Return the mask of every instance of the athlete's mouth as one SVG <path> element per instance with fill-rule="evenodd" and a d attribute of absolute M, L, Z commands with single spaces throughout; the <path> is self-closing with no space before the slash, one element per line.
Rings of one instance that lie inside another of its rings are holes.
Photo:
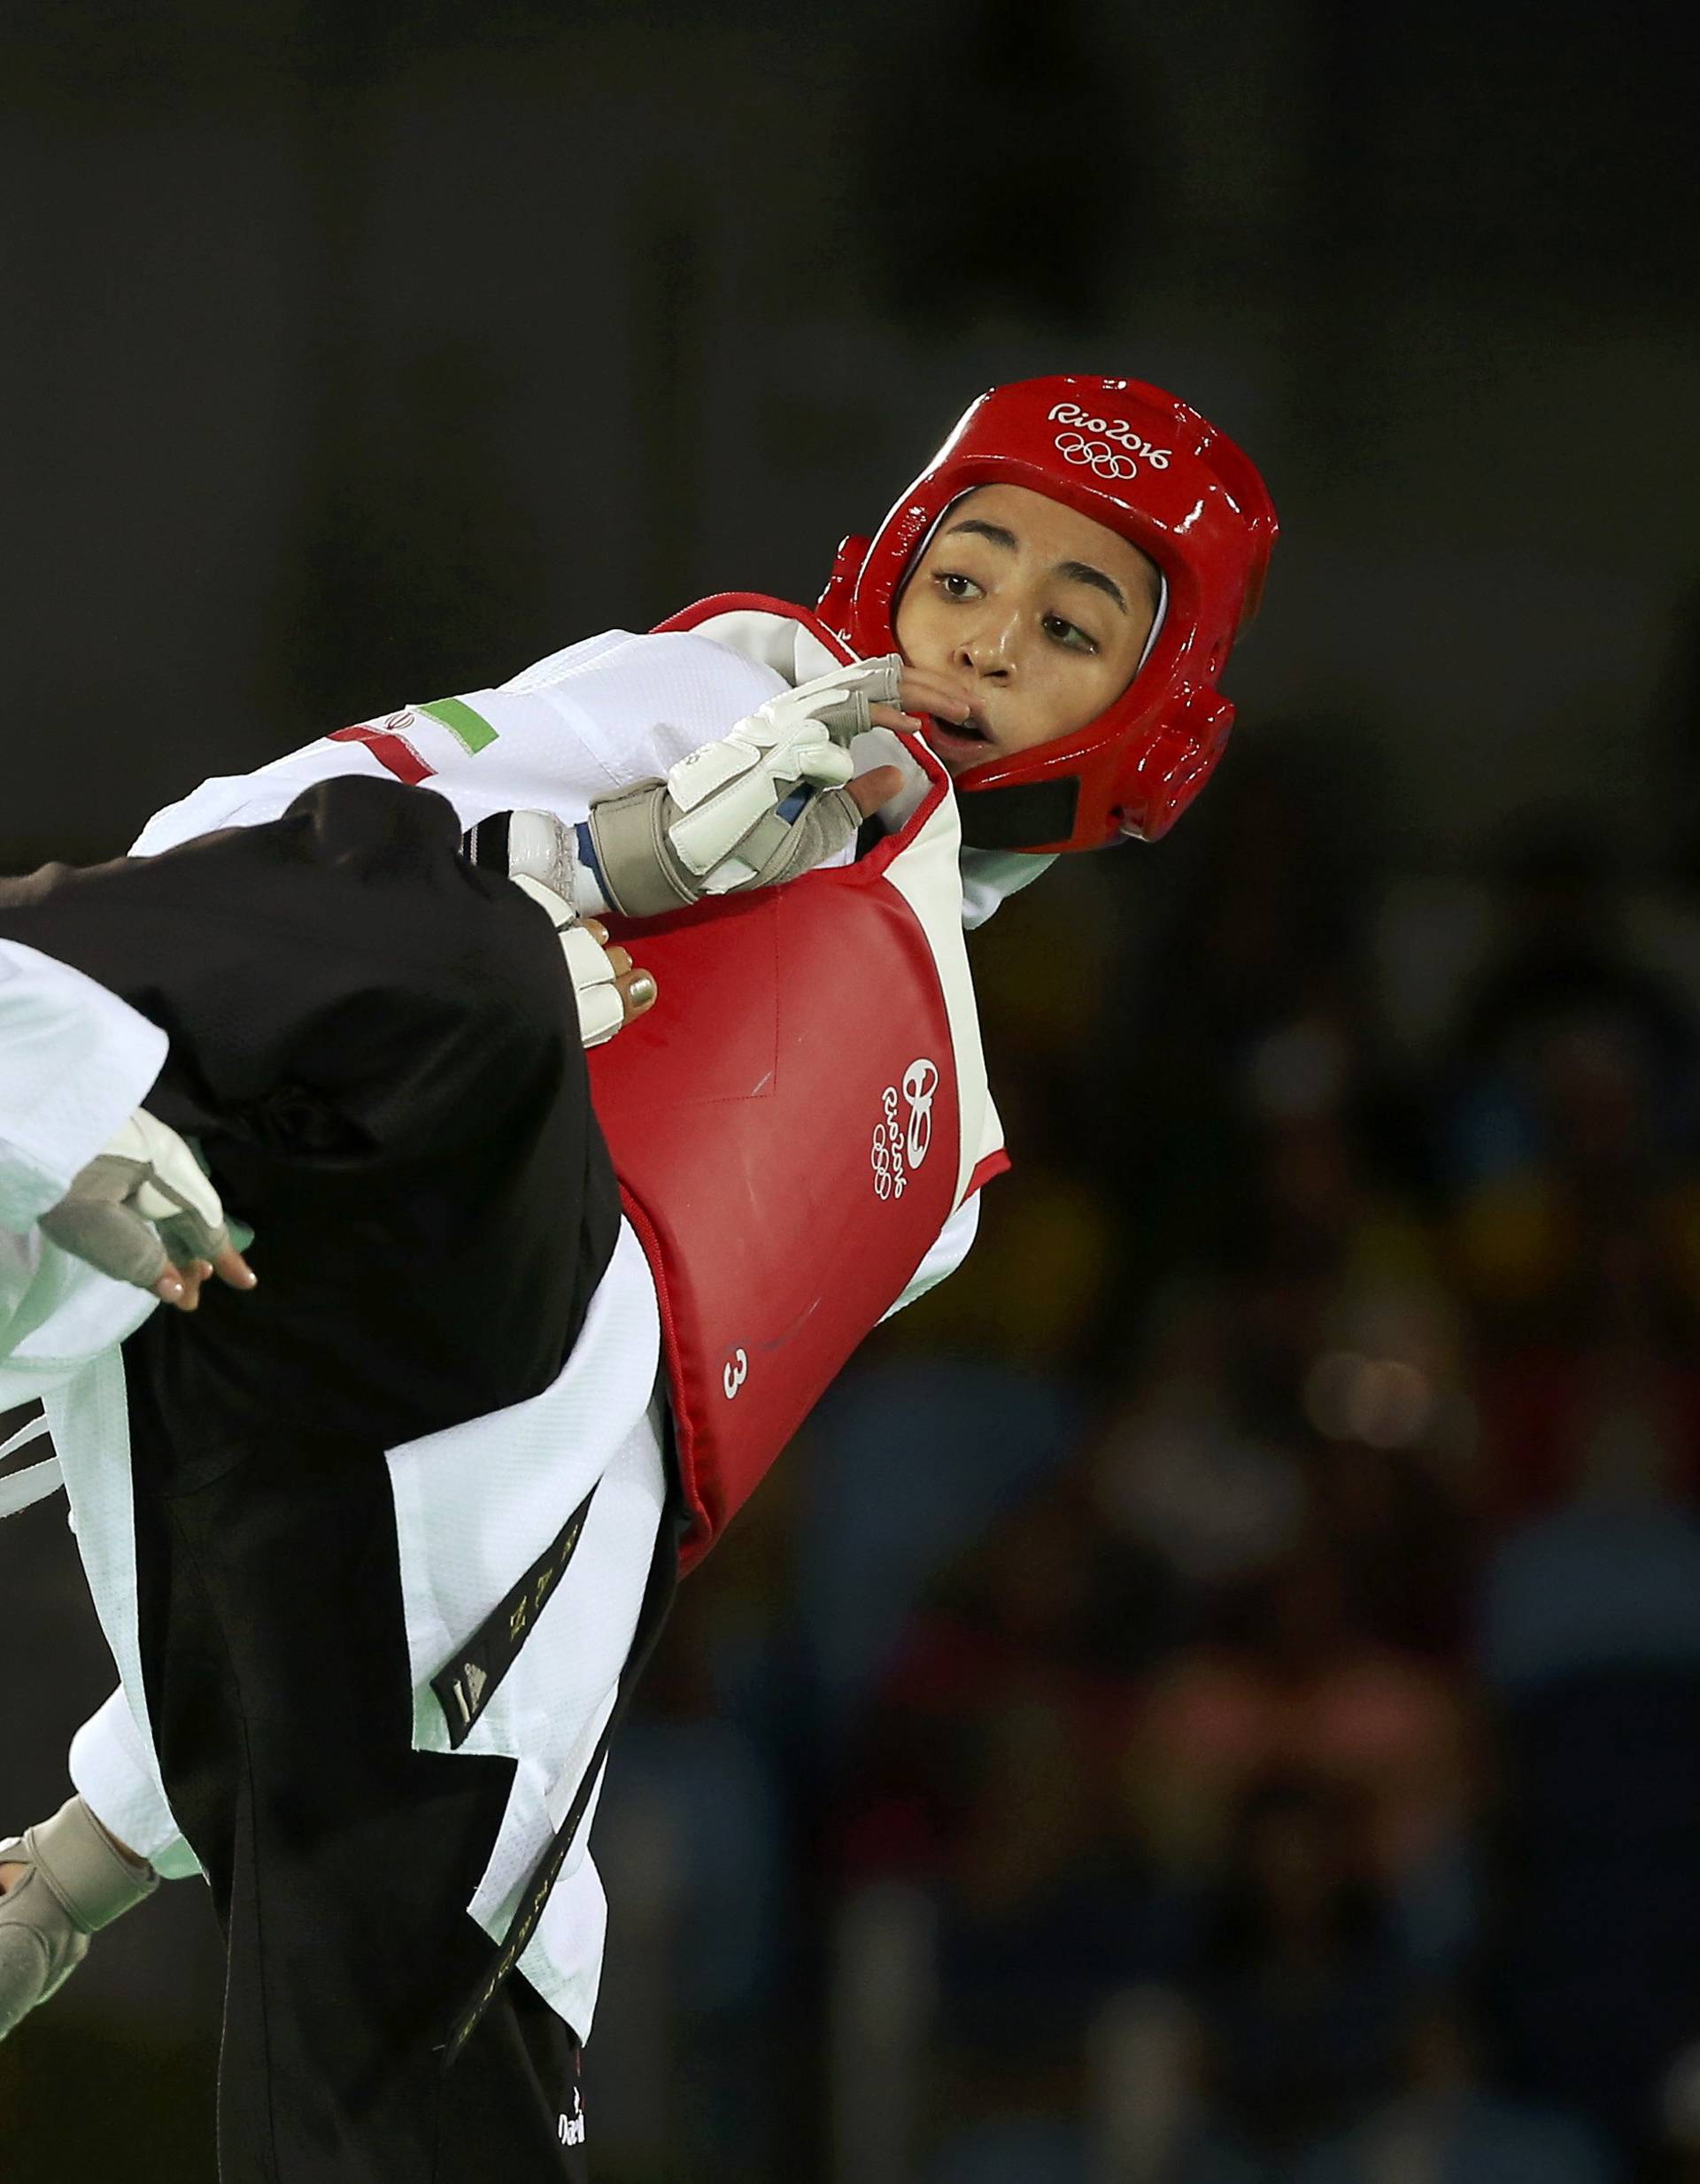
<path fill-rule="evenodd" d="M 989 730 L 978 714 L 971 713 L 960 722 L 946 721 L 936 715 L 928 715 L 932 729 L 952 746 L 977 745 L 990 751 L 993 741 Z"/>

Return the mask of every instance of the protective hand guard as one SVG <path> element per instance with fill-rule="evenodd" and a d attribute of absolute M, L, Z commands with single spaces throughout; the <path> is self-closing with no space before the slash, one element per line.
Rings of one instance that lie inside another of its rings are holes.
<path fill-rule="evenodd" d="M 78 1173 L 64 1200 L 40 1217 L 39 1226 L 51 1242 L 115 1279 L 150 1290 L 171 1265 L 215 1258 L 231 1244 L 220 1200 L 182 1138 L 144 1110 L 138 1110 L 99 1154 Z"/>
<path fill-rule="evenodd" d="M 600 1045 L 623 1028 L 624 1007 L 607 951 L 582 924 L 573 899 L 577 869 L 572 830 L 545 812 L 516 812 L 507 816 L 506 869 L 509 877 L 550 915 L 572 981 L 584 1047 Z"/>
<path fill-rule="evenodd" d="M 662 783 L 647 782 L 591 804 L 588 826 L 606 899 L 613 908 L 632 918 L 662 915 L 713 895 L 784 883 L 813 868 L 854 839 L 862 814 L 843 787 L 854 771 L 847 745 L 869 726 L 869 705 L 897 703 L 902 656 L 894 653 L 846 666 L 772 698 L 722 737 L 677 762 Z M 800 788 L 809 797 L 799 816 L 787 820 L 779 808 Z"/>
<path fill-rule="evenodd" d="M 22 1864 L 26 1871 L 0 1900 L 0 2041 L 5 2038 L 29 2010 L 51 1995 L 87 1955 L 89 1937 L 154 1892 L 159 1878 L 146 1862 L 126 1857 L 104 1834 L 80 1797 L 73 1796 L 52 1819 L 27 1830 L 22 1838 L 0 1842 L 0 1863 Z"/>

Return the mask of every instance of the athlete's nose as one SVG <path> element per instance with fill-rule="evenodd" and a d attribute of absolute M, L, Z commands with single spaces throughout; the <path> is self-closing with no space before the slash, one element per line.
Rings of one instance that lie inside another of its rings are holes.
<path fill-rule="evenodd" d="M 1001 622 L 990 622 L 963 636 L 953 654 L 953 665 L 974 678 L 1006 683 L 1014 670 L 1014 650 L 1009 629 Z"/>

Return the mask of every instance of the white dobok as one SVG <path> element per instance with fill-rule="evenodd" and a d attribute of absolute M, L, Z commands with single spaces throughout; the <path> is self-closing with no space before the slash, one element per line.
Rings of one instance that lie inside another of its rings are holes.
<path fill-rule="evenodd" d="M 518 1767 L 500 1832 L 468 1911 L 495 1940 L 506 1933 L 520 1887 L 559 1826 L 609 1713 L 635 1624 L 665 1499 L 658 1302 L 645 1255 L 626 1223 L 567 1366 L 537 1398 L 389 1451 L 415 1709 L 414 1747 L 447 1752 L 445 1725 L 429 1679 L 558 1532 L 561 1513 L 598 1486 L 571 1572 L 461 1750 L 510 1756 Z M 165 1056 L 164 1035 L 99 987 L 28 948 L 0 942 L 0 1410 L 41 1398 L 62 1468 L 84 1564 L 121 1684 L 72 1742 L 74 1785 L 106 1827 L 171 1878 L 199 1870 L 166 1803 L 149 1731 L 139 1656 L 124 1378 L 118 1347 L 158 1306 L 59 1251 L 31 1226 L 146 1095 Z M 666 771 L 772 697 L 836 664 L 816 638 L 788 617 L 747 609 L 686 633 L 606 633 L 566 648 L 501 686 L 429 711 L 413 706 L 387 719 L 468 828 L 498 812 L 538 808 L 576 825 L 593 799 Z M 381 741 L 324 738 L 244 776 L 214 778 L 154 817 L 135 846 L 149 855 L 216 829 L 274 820 L 307 785 L 337 774 L 386 774 Z M 520 1970 L 583 2039 L 594 2016 L 607 1915 L 601 1887 L 587 1848 L 594 1797 Z M 963 917 L 974 926 L 1049 860 L 970 852 L 963 855 Z M 906 1304 L 961 1263 L 978 1218 L 971 1198 L 953 1215 L 898 1303 Z M 872 729 L 852 747 L 858 770 L 895 761 L 910 783 L 881 816 L 897 824 L 919 798 L 918 770 L 890 734 Z"/>

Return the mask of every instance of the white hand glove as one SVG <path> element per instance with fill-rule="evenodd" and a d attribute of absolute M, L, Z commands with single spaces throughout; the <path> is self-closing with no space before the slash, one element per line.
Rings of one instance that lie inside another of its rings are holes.
<path fill-rule="evenodd" d="M 96 1158 L 79 1171 L 64 1200 L 40 1217 L 41 1231 L 58 1247 L 120 1281 L 151 1290 L 170 1265 L 218 1258 L 231 1244 L 220 1198 L 182 1138 L 144 1110 L 138 1110 Z"/>
<path fill-rule="evenodd" d="M 869 705 L 898 703 L 900 654 L 850 664 L 772 698 L 722 737 L 676 763 L 664 783 L 646 783 L 592 803 L 588 822 L 605 895 L 613 907 L 630 916 L 659 915 L 713 894 L 778 884 L 811 868 L 855 837 L 862 815 L 842 788 L 854 772 L 847 745 L 869 726 Z M 799 788 L 815 792 L 793 822 L 781 817 L 778 807 Z"/>
<path fill-rule="evenodd" d="M 582 922 L 571 899 L 576 867 L 572 830 L 549 813 L 517 811 L 508 816 L 506 843 L 507 876 L 545 910 L 555 929 L 574 987 L 583 1043 L 587 1049 L 612 1038 L 625 1023 L 625 1007 L 607 951 Z"/>

